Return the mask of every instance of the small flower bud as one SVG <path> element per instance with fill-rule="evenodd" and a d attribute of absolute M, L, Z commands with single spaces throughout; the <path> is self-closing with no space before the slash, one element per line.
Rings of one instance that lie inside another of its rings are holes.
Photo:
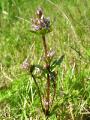
<path fill-rule="evenodd" d="M 47 55 L 47 57 L 51 57 L 51 58 L 55 55 L 55 51 L 54 50 L 50 50 Z"/>
<path fill-rule="evenodd" d="M 37 17 L 40 18 L 41 18 L 43 13 L 42 14 L 42 9 L 40 8 L 38 8 L 36 12 Z"/>
<path fill-rule="evenodd" d="M 23 63 L 22 62 L 21 68 L 27 70 L 30 68 L 30 64 L 27 58 L 26 58 Z"/>

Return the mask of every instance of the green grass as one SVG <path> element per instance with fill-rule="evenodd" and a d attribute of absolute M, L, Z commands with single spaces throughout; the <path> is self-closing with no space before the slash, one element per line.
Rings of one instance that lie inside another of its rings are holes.
<path fill-rule="evenodd" d="M 81 0 L 76 1 L 74 0 L 67 0 L 63 1 L 57 0 L 52 0 L 50 3 L 50 0 L 1 0 L 0 3 L 0 120 L 44 120 L 45 118 L 44 114 L 42 113 L 40 104 L 39 99 L 35 85 L 33 81 L 29 75 L 21 70 L 21 65 L 24 59 L 29 55 L 31 59 L 35 60 L 31 62 L 38 62 L 39 57 L 42 55 L 42 46 L 41 37 L 30 33 L 31 18 L 33 17 L 38 6 L 42 7 L 46 16 L 49 16 L 52 22 L 54 21 L 53 26 L 53 31 L 49 34 L 46 37 L 49 48 L 54 48 L 56 51 L 56 56 L 62 56 L 60 55 L 65 54 L 64 60 L 58 71 L 57 88 L 57 92 L 52 113 L 49 119 L 52 120 L 90 120 L 90 0 L 85 0 L 81 1 Z M 33 43 L 33 48 L 32 46 Z"/>

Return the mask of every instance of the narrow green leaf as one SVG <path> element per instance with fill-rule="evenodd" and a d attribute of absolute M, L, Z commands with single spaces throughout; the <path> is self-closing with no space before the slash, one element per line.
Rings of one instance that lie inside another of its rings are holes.
<path fill-rule="evenodd" d="M 51 66 L 51 70 L 55 69 L 54 68 L 62 63 L 64 56 L 63 54 L 61 57 L 53 62 Z"/>

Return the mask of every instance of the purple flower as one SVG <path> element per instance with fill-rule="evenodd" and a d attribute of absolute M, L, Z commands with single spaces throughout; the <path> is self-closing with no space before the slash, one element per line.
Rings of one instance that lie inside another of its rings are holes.
<path fill-rule="evenodd" d="M 36 12 L 36 18 L 32 19 L 32 25 L 33 31 L 38 31 L 43 29 L 50 30 L 50 18 L 45 18 L 44 16 L 41 8 L 39 8 Z"/>

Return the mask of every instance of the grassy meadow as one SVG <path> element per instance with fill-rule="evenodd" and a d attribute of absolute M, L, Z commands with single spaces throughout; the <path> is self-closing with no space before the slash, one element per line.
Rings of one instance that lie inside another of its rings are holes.
<path fill-rule="evenodd" d="M 53 48 L 56 52 L 56 57 L 60 56 L 64 54 L 65 56 L 62 63 L 58 68 L 57 85 L 56 96 L 53 107 L 52 113 L 48 119 L 51 120 L 90 120 L 90 1 L 88 0 L 0 0 L 0 120 L 46 120 L 46 119 L 41 109 L 41 105 L 38 96 L 36 87 L 32 79 L 29 74 L 21 69 L 21 65 L 28 55 L 31 63 L 38 63 L 40 60 L 40 56 L 42 56 L 43 52 L 41 36 L 34 34 L 30 32 L 31 26 L 31 19 L 35 14 L 35 12 L 38 7 L 42 7 L 46 17 L 50 17 L 52 24 L 52 32 L 46 35 L 47 43 L 49 48 Z M 41 84 L 39 84 L 41 89 L 43 89 Z"/>

